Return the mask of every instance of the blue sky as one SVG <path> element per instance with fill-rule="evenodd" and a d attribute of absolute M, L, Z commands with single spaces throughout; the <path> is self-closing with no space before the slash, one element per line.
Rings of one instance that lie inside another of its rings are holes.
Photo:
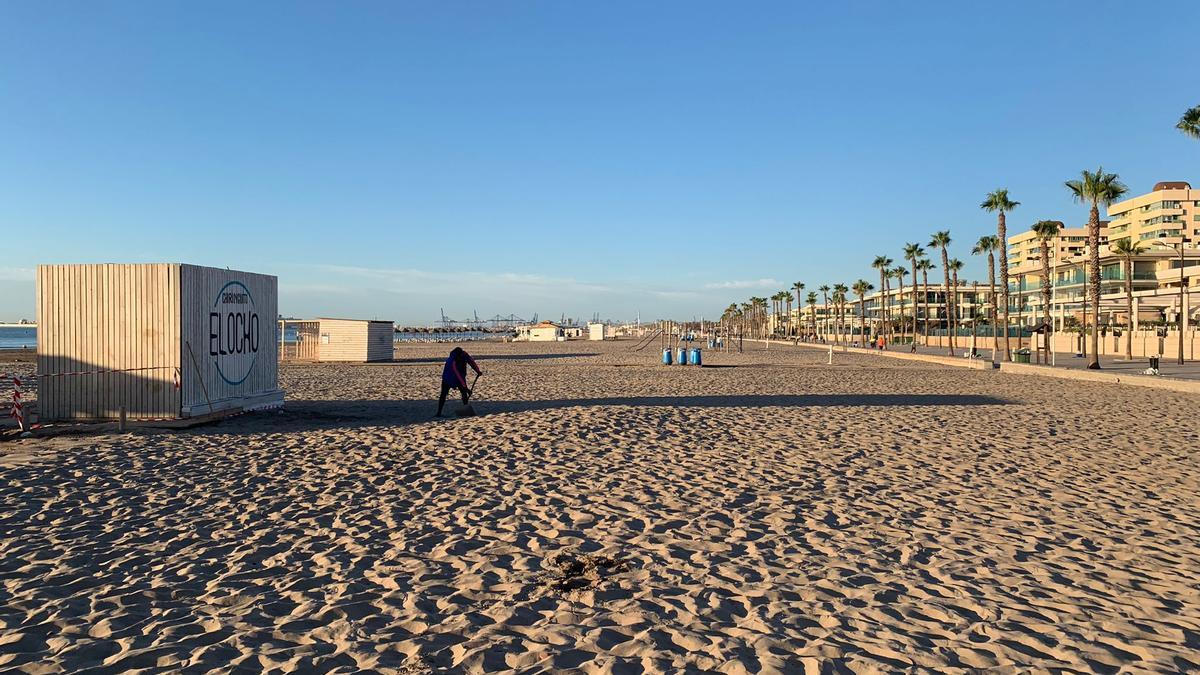
<path fill-rule="evenodd" d="M 1140 193 L 1161 179 L 1200 182 L 1200 145 L 1172 129 L 1183 109 L 1200 103 L 1200 54 L 1185 37 L 1200 21 L 1200 3 L 1059 2 L 969 3 L 691 3 L 476 2 L 374 3 L 4 2 L 0 9 L 0 224 L 6 235 L 0 270 L 0 320 L 33 315 L 33 268 L 37 263 L 179 261 L 278 274 L 283 313 L 387 318 L 413 324 L 472 313 L 627 318 L 714 316 L 730 302 L 772 293 L 800 279 L 811 287 L 877 276 L 868 264 L 877 253 L 899 259 L 903 244 L 949 228 L 972 277 L 983 272 L 969 245 L 994 228 L 994 217 L 977 209 L 986 191 L 1005 185 L 1023 205 L 1009 221 L 1018 230 L 1044 217 L 1082 223 L 1087 211 L 1071 202 L 1061 182 L 1101 163 Z"/>

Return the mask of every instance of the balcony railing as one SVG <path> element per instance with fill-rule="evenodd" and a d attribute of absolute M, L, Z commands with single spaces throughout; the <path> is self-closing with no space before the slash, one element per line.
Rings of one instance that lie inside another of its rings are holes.
<path fill-rule="evenodd" d="M 1066 278 L 1059 278 L 1055 280 L 1054 285 L 1060 288 L 1080 285 L 1089 282 L 1086 274 L 1077 273 Z M 1102 282 L 1113 281 L 1125 281 L 1124 271 L 1102 271 L 1101 276 Z M 1143 272 L 1135 271 L 1132 276 L 1133 281 L 1156 281 L 1160 276 L 1155 272 Z M 1021 290 L 1022 292 L 1037 291 L 1041 289 L 1040 281 L 1026 282 Z M 1009 283 L 1009 293 L 1018 293 L 1017 284 Z"/>

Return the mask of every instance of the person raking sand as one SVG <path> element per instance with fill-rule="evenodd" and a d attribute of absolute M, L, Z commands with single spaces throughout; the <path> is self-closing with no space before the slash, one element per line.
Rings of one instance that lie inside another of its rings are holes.
<path fill-rule="evenodd" d="M 466 382 L 466 369 L 468 365 L 476 372 L 476 379 L 482 375 L 482 371 L 470 355 L 460 347 L 455 347 L 447 358 L 443 369 L 441 387 L 437 411 L 434 417 L 444 417 L 443 410 L 447 395 L 452 388 L 458 389 L 461 395 L 463 406 L 467 407 L 472 391 Z"/>

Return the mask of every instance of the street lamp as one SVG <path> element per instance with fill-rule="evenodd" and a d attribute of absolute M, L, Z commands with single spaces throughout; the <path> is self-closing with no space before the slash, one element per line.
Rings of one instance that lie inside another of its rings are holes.
<path fill-rule="evenodd" d="M 1055 351 L 1053 345 L 1053 339 L 1056 333 L 1054 326 L 1054 317 L 1053 313 L 1057 298 L 1056 292 L 1057 286 L 1057 272 L 1058 256 L 1060 245 L 1060 238 L 1056 238 L 1053 253 L 1049 283 L 1051 284 L 1051 298 L 1049 311 L 1045 313 L 1050 316 L 1050 326 L 1043 330 L 1048 330 L 1046 337 L 1047 349 L 1049 353 L 1051 365 L 1055 367 L 1056 363 Z"/>
<path fill-rule="evenodd" d="M 1087 351 L 1086 329 L 1088 312 L 1088 295 L 1087 262 L 1088 254 L 1091 250 L 1090 245 L 1084 245 L 1079 255 L 1071 257 L 1067 262 L 1072 266 L 1069 271 L 1073 277 L 1073 266 L 1075 262 L 1079 262 L 1081 274 L 1081 304 L 1082 312 L 1080 322 L 1079 348 L 1076 353 L 1076 357 L 1086 357 Z M 1064 331 L 1065 329 L 1065 317 L 1064 320 Z"/>
<path fill-rule="evenodd" d="M 1185 266 L 1184 249 L 1184 243 L 1181 238 L 1176 247 L 1175 242 L 1170 242 L 1157 238 L 1149 243 L 1174 250 L 1178 250 L 1180 263 L 1180 303 L 1178 353 L 1178 365 L 1184 365 L 1184 327 L 1188 310 L 1186 303 L 1186 280 L 1184 270 Z"/>

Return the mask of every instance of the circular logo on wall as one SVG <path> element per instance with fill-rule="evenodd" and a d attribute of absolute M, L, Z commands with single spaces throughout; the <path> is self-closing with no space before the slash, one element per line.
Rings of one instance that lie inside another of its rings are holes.
<path fill-rule="evenodd" d="M 259 316 L 255 310 L 254 300 L 248 288 L 240 281 L 230 281 L 223 286 L 216 296 L 209 318 L 209 354 L 221 378 L 230 385 L 239 385 L 246 380 L 251 372 L 257 357 L 261 333 Z"/>

